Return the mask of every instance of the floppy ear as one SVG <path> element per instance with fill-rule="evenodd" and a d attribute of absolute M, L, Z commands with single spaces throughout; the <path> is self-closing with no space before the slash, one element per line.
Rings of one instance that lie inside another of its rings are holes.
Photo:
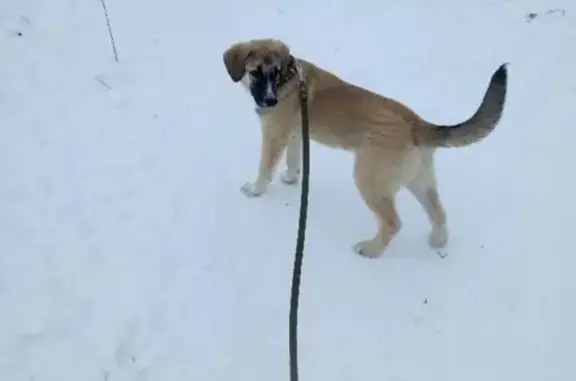
<path fill-rule="evenodd" d="M 245 62 L 249 54 L 249 49 L 243 44 L 235 44 L 225 51 L 223 55 L 224 62 L 229 75 L 234 82 L 239 82 L 245 73 Z"/>

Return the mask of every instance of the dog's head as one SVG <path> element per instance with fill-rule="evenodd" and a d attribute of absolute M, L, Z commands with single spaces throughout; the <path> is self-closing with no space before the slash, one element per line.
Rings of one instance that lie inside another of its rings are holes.
<path fill-rule="evenodd" d="M 288 46 L 281 41 L 273 39 L 259 39 L 235 44 L 225 51 L 223 56 L 225 65 L 230 76 L 234 82 L 242 81 L 251 94 L 256 104 L 261 108 L 274 107 L 278 101 L 278 88 L 286 81 L 293 63 Z"/>

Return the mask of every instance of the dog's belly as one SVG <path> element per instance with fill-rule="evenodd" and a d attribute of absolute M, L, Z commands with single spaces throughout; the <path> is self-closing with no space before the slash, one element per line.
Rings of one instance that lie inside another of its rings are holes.
<path fill-rule="evenodd" d="M 311 139 L 318 143 L 331 148 L 344 149 L 342 150 L 352 151 L 356 150 L 360 145 L 363 139 L 363 137 L 360 131 L 352 131 L 349 129 L 337 129 L 332 126 L 320 125 L 316 124 L 311 126 L 310 133 Z"/>

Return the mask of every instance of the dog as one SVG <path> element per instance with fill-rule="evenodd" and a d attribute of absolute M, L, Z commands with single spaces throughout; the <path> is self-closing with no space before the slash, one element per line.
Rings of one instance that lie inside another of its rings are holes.
<path fill-rule="evenodd" d="M 374 258 L 381 256 L 391 241 L 401 229 L 401 222 L 395 206 L 395 196 L 400 189 L 407 188 L 424 208 L 432 226 L 428 241 L 431 248 L 438 250 L 445 247 L 448 241 L 447 217 L 438 193 L 434 163 L 434 155 L 437 148 L 464 147 L 483 140 L 495 129 L 503 114 L 507 90 L 507 63 L 500 65 L 493 74 L 479 108 L 467 121 L 453 125 L 438 125 L 425 120 L 406 105 L 350 83 L 304 59 L 293 57 L 287 43 L 277 39 L 269 38 L 238 42 L 228 47 L 223 54 L 223 62 L 232 81 L 242 83 L 253 99 L 260 119 L 262 138 L 258 173 L 254 181 L 245 184 L 241 189 L 246 196 L 255 197 L 263 194 L 272 180 L 282 154 L 286 151 L 286 169 L 281 177 L 285 184 L 297 184 L 300 172 L 301 154 L 301 127 L 298 76 L 300 71 L 308 86 L 310 136 L 313 141 L 329 147 L 342 149 L 354 153 L 354 181 L 362 199 L 377 219 L 377 232 L 373 237 L 356 243 L 352 250 L 365 257 Z"/>

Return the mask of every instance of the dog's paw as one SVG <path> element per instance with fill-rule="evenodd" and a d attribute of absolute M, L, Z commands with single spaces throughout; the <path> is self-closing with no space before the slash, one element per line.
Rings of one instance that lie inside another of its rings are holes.
<path fill-rule="evenodd" d="M 264 193 L 265 189 L 266 188 L 262 186 L 257 183 L 254 183 L 246 182 L 240 189 L 242 193 L 246 196 L 251 198 L 260 196 Z"/>
<path fill-rule="evenodd" d="M 429 236 L 428 240 L 429 246 L 433 249 L 437 250 L 445 248 L 447 244 L 448 240 L 448 233 L 445 227 L 437 228 L 432 231 Z"/>
<path fill-rule="evenodd" d="M 379 244 L 378 244 L 373 240 L 364 240 L 357 243 L 353 246 L 353 251 L 360 255 L 364 257 L 371 258 L 376 258 L 381 256 L 383 251 Z"/>
<path fill-rule="evenodd" d="M 285 184 L 290 185 L 294 185 L 298 183 L 299 179 L 299 172 L 301 171 L 295 171 L 287 170 L 282 174 L 281 179 L 281 181 Z"/>

